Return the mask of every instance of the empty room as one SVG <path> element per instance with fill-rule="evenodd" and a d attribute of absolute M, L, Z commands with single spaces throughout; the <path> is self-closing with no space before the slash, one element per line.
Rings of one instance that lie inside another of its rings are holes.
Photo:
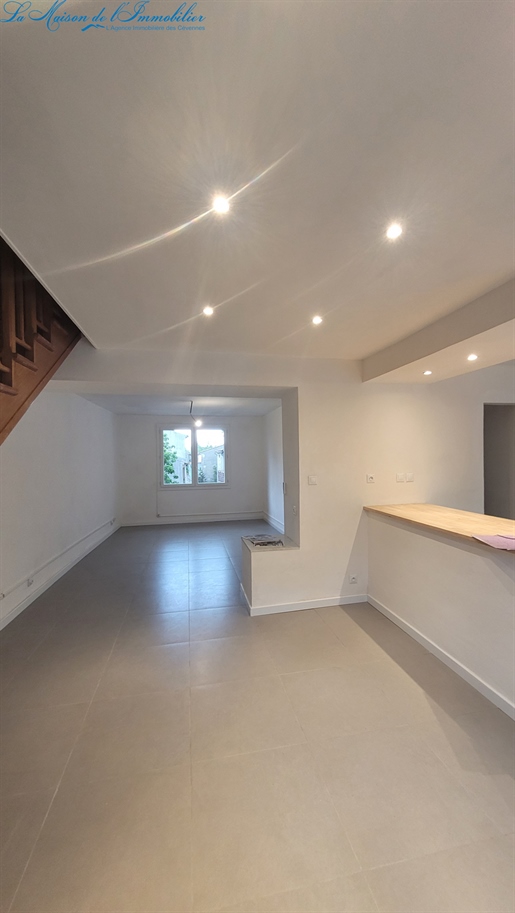
<path fill-rule="evenodd" d="M 0 861 L 0 913 L 515 913 L 515 159 L 513 88 L 515 7 L 512 1 L 349 0 L 0 0 Z"/>

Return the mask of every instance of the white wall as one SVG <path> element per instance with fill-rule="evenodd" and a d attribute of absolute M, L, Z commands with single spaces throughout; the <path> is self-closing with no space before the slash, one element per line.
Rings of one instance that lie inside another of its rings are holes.
<path fill-rule="evenodd" d="M 514 385 L 513 365 L 500 365 L 445 382 L 411 386 L 361 383 L 359 364 L 328 360 L 212 355 L 189 353 L 111 351 L 107 354 L 80 343 L 58 372 L 59 383 L 82 386 L 93 392 L 162 392 L 170 385 L 184 385 L 216 395 L 237 395 L 283 396 L 283 404 L 298 393 L 300 496 L 298 505 L 285 497 L 285 526 L 292 529 L 292 508 L 297 506 L 300 531 L 300 549 L 271 555 L 260 553 L 253 568 L 253 603 L 259 606 L 282 606 L 357 599 L 367 595 L 367 534 L 362 509 L 364 504 L 428 502 L 474 511 L 483 510 L 483 402 L 512 402 Z M 284 451 L 285 477 L 291 492 L 295 487 L 295 460 Z M 396 483 L 396 472 L 415 472 L 414 483 Z M 145 501 L 150 519 L 150 491 L 155 482 L 151 472 Z M 288 425 L 287 444 L 292 445 L 294 417 Z M 313 474 L 318 477 L 318 486 L 307 486 L 307 476 Z M 375 473 L 375 485 L 366 484 L 366 472 Z M 349 584 L 349 574 L 357 574 L 358 584 Z M 147 387 L 135 384 L 135 379 L 144 377 Z"/>
<path fill-rule="evenodd" d="M 279 532 L 284 532 L 283 459 L 282 428 L 282 406 L 264 416 L 264 423 L 266 458 L 266 494 L 265 517 Z"/>
<path fill-rule="evenodd" d="M 40 394 L 0 448 L 0 590 L 5 596 L 0 602 L 0 620 L 11 616 L 61 573 L 114 530 L 111 522 L 116 516 L 115 439 L 114 415 L 76 395 L 46 391 Z M 27 586 L 28 578 L 33 578 L 32 586 Z"/>
<path fill-rule="evenodd" d="M 125 525 L 185 522 L 192 520 L 234 519 L 263 516 L 265 497 L 265 451 L 263 417 L 211 417 L 202 426 L 227 429 L 226 466 L 228 485 L 216 489 L 172 489 L 165 491 L 158 489 L 159 453 L 159 429 L 162 425 L 185 427 L 185 417 L 142 415 L 117 415 L 119 453 L 119 481 L 120 521 Z"/>
<path fill-rule="evenodd" d="M 515 622 L 514 613 L 515 581 L 515 556 L 511 553 L 495 551 L 480 544 L 456 539 L 434 531 L 424 530 L 400 521 L 369 514 L 369 600 L 512 717 L 515 713 Z M 435 698 L 438 704 L 438 685 Z"/>

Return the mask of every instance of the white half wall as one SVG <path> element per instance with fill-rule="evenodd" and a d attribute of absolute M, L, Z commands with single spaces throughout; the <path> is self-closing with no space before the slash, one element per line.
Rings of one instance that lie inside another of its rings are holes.
<path fill-rule="evenodd" d="M 266 492 L 265 519 L 280 532 L 284 532 L 284 506 L 283 483 L 284 479 L 283 464 L 282 419 L 282 406 L 264 415 L 264 430 L 266 453 Z"/>
<path fill-rule="evenodd" d="M 436 532 L 430 532 L 400 521 L 369 514 L 369 599 L 372 604 L 389 617 L 507 713 L 515 717 L 515 557 L 513 553 L 498 551 Z"/>
<path fill-rule="evenodd" d="M 115 430 L 114 415 L 76 395 L 42 391 L 0 448 L 0 592 L 4 595 L 0 602 L 0 625 L 13 617 L 56 579 L 116 528 Z"/>
<path fill-rule="evenodd" d="M 263 517 L 265 498 L 265 452 L 262 416 L 252 417 L 209 417 L 202 427 L 222 428 L 227 430 L 226 465 L 228 484 L 219 488 L 159 489 L 158 484 L 160 462 L 159 445 L 159 429 L 164 425 L 180 428 L 189 426 L 184 416 L 180 417 L 145 415 L 117 415 L 119 459 L 119 478 L 120 522 L 124 525 L 151 524 Z"/>

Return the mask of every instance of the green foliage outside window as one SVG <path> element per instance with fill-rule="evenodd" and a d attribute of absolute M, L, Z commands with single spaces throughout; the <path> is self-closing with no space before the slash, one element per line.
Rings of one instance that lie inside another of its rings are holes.
<path fill-rule="evenodd" d="M 175 463 L 177 459 L 177 452 L 174 446 L 170 444 L 165 435 L 164 434 L 163 439 L 164 467 L 164 484 L 175 484 L 179 478 L 175 471 Z"/>

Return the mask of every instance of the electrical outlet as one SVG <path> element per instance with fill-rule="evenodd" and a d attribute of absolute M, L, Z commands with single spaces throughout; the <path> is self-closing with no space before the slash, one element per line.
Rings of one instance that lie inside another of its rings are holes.
<path fill-rule="evenodd" d="M 366 477 L 366 482 L 370 484 L 375 483 L 375 475 L 373 474 L 367 474 Z"/>
<path fill-rule="evenodd" d="M 293 513 L 296 517 L 297 513 L 297 507 L 294 505 L 292 508 Z"/>
<path fill-rule="evenodd" d="M 28 578 L 27 581 L 27 586 L 29 587 L 33 585 L 33 578 Z"/>
<path fill-rule="evenodd" d="M 349 576 L 349 583 L 352 584 L 356 584 L 358 583 L 358 579 L 357 575 L 352 574 L 350 575 Z"/>

